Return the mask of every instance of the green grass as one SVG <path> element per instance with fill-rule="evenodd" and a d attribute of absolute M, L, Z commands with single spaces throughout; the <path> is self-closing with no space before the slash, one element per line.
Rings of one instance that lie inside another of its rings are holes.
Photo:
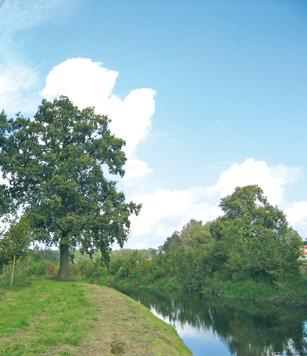
<path fill-rule="evenodd" d="M 188 289 L 186 282 L 177 276 L 165 277 L 155 280 L 141 280 L 136 277 L 118 277 L 108 276 L 96 282 L 107 285 L 123 291 L 130 292 L 136 290 L 145 290 L 155 292 L 163 292 L 167 294 L 187 292 L 192 294 L 199 293 L 209 297 L 218 297 L 236 299 L 256 300 L 260 302 L 270 302 L 274 304 L 286 305 L 307 306 L 307 274 L 299 274 L 296 278 L 279 280 L 272 282 L 256 281 L 251 279 L 241 280 L 227 280 L 220 278 L 209 278 L 204 279 L 202 289 Z"/>
<path fill-rule="evenodd" d="M 223 286 L 224 292 L 224 296 L 230 298 L 236 298 L 253 299 L 261 302 L 271 302 L 275 304 L 281 304 L 301 306 L 307 306 L 307 278 L 303 277 L 290 281 L 281 281 L 270 284 L 251 281 L 237 282 L 224 282 Z"/>
<path fill-rule="evenodd" d="M 152 315 L 149 310 L 129 298 L 110 288 L 72 282 L 67 283 L 47 280 L 33 282 L 31 287 L 18 290 L 6 291 L 0 295 L 0 355 L 33 355 L 37 354 L 56 355 L 101 355 L 122 355 L 190 355 L 190 353 L 179 338 L 174 329 Z"/>
<path fill-rule="evenodd" d="M 0 300 L 0 349 L 2 354 L 9 355 L 18 355 L 33 354 L 55 352 L 60 347 L 63 351 L 69 350 L 69 346 L 78 344 L 88 329 L 88 321 L 95 316 L 95 305 L 87 300 L 86 301 L 84 287 L 71 283 L 62 283 L 54 281 L 34 281 L 32 287 L 27 288 L 16 291 L 8 291 L 3 294 Z"/>

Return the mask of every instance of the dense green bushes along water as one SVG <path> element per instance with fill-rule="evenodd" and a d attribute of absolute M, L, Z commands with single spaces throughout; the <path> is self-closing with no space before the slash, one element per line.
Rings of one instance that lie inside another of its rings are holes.
<path fill-rule="evenodd" d="M 216 296 L 251 298 L 279 303 L 286 303 L 305 304 L 307 300 L 307 282 L 304 274 L 301 256 L 302 252 L 302 240 L 296 231 L 289 226 L 283 213 L 277 208 L 270 205 L 265 198 L 260 188 L 256 186 L 249 186 L 242 188 L 237 188 L 233 194 L 222 199 L 220 206 L 224 213 L 220 218 L 206 224 L 192 219 L 180 232 L 174 232 L 159 250 L 131 251 L 121 251 L 114 253 L 109 267 L 103 275 L 101 282 L 113 285 L 124 290 L 139 288 L 170 291 L 175 290 L 182 290 Z"/>

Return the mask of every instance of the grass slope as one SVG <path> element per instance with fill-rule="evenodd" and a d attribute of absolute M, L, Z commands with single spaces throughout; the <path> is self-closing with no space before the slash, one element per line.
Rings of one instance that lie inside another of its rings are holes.
<path fill-rule="evenodd" d="M 38 354 L 61 355 L 191 355 L 178 336 L 173 328 L 153 316 L 149 310 L 126 296 L 110 288 L 72 282 L 67 283 L 50 281 L 34 281 L 32 287 L 16 291 L 6 291 L 0 295 L 0 355 L 29 355 Z"/>

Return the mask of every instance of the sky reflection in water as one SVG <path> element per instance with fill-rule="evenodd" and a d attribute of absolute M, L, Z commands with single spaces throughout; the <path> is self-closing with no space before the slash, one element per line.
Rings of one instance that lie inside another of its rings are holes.
<path fill-rule="evenodd" d="M 195 356 L 205 355 L 216 356 L 236 355 L 240 356 L 275 355 L 307 355 L 307 309 L 276 306 L 266 303 L 258 303 L 238 301 L 230 301 L 208 299 L 195 295 L 175 295 L 155 294 L 142 291 L 129 293 L 129 295 L 151 309 L 154 314 L 175 327 L 178 333 Z"/>

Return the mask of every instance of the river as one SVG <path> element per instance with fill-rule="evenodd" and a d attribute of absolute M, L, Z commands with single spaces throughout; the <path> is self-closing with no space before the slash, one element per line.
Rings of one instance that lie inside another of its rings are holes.
<path fill-rule="evenodd" d="M 173 296 L 143 291 L 133 291 L 126 294 L 140 302 L 150 309 L 155 315 L 175 327 L 179 335 L 195 356 L 221 356 L 236 355 L 240 356 L 285 355 L 307 355 L 307 309 L 291 307 L 277 306 L 271 304 L 237 301 L 227 301 L 219 299 L 207 299 L 202 296 L 185 294 Z"/>

